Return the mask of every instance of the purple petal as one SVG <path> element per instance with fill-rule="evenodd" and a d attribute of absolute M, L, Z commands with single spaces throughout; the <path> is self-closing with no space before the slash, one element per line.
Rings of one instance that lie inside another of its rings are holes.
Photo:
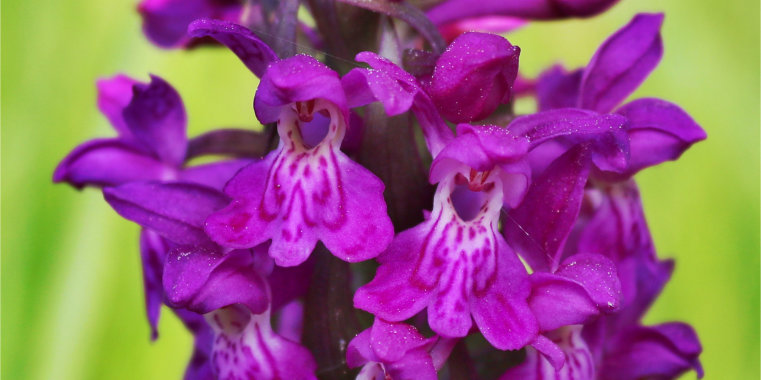
<path fill-rule="evenodd" d="M 548 141 L 559 139 L 569 144 L 574 144 L 586 141 L 599 139 L 607 134 L 612 134 L 618 139 L 626 141 L 627 137 L 625 133 L 628 127 L 627 119 L 620 115 L 610 114 L 604 114 L 573 108 L 565 108 L 539 112 L 531 115 L 518 117 L 506 127 L 514 135 L 527 137 L 531 143 L 531 149 L 535 148 Z"/>
<path fill-rule="evenodd" d="M 211 187 L 221 191 L 226 183 L 241 169 L 254 161 L 240 158 L 235 160 L 230 160 L 217 162 L 190 167 L 180 172 L 179 179 L 182 181 L 195 183 Z"/>
<path fill-rule="evenodd" d="M 158 338 L 158 324 L 164 293 L 162 281 L 163 268 L 166 255 L 170 248 L 168 243 L 161 237 L 151 230 L 143 229 L 140 236 L 140 246 L 146 309 L 147 318 L 151 327 L 151 339 L 154 340 Z"/>
<path fill-rule="evenodd" d="M 271 328 L 269 311 L 261 314 L 252 314 L 244 307 L 236 305 L 217 310 L 205 316 L 215 332 L 212 361 L 218 379 L 260 379 L 265 380 L 288 379 L 315 379 L 316 363 L 308 350 L 300 345 L 276 334 Z"/>
<path fill-rule="evenodd" d="M 377 256 L 390 242 L 393 236 L 393 228 L 386 212 L 382 183 L 366 169 L 352 161 L 334 147 L 325 147 L 311 154 L 293 155 L 282 148 L 273 152 L 262 161 L 246 167 L 229 182 L 225 190 L 235 200 L 230 206 L 209 218 L 206 225 L 207 232 L 216 241 L 225 246 L 241 248 L 250 247 L 272 239 L 270 255 L 279 266 L 295 266 L 306 260 L 318 240 L 322 240 L 329 251 L 343 260 L 353 262 L 365 260 Z M 366 241 L 374 241 L 374 245 L 367 245 Z M 302 175 L 293 178 L 297 171 Z"/>
<path fill-rule="evenodd" d="M 447 145 L 435 158 L 430 170 L 430 183 L 438 183 L 460 163 L 474 170 L 485 172 L 498 168 L 497 172 L 502 181 L 503 197 L 503 202 L 510 207 L 515 207 L 522 199 L 527 189 L 531 175 L 527 162 L 523 160 L 528 151 L 529 141 L 526 137 L 514 134 L 507 128 L 495 126 L 474 126 L 466 124 L 461 124 L 457 126 L 458 137 L 451 141 Z"/>
<path fill-rule="evenodd" d="M 133 96 L 129 104 L 123 111 L 124 121 L 134 136 L 164 162 L 179 167 L 184 162 L 187 145 L 186 127 L 187 123 L 185 110 L 181 98 L 174 88 L 162 79 L 152 75 L 150 84 L 137 84 L 133 86 Z"/>
<path fill-rule="evenodd" d="M 510 212 L 504 229 L 507 240 L 526 260 L 533 269 L 552 272 L 558 266 L 562 249 L 579 213 L 590 168 L 588 147 L 581 143 L 553 162 L 540 177 L 535 180 L 520 206 Z"/>
<path fill-rule="evenodd" d="M 359 288 L 354 295 L 354 307 L 367 311 L 387 321 L 402 321 L 411 317 L 426 307 L 434 294 L 433 289 L 435 285 L 413 283 L 409 282 L 413 274 L 415 256 L 422 248 L 428 229 L 426 225 L 422 224 L 398 234 L 386 251 L 378 259 L 381 263 L 373 280 L 369 283 Z"/>
<path fill-rule="evenodd" d="M 664 18 L 663 14 L 638 14 L 629 23 L 606 40 L 600 47 L 592 58 L 584 72 L 581 83 L 578 107 L 603 113 L 607 113 L 624 100 L 634 91 L 657 65 L 661 58 L 663 51 L 660 29 Z"/>
<path fill-rule="evenodd" d="M 408 380 L 436 380 L 438 379 L 434 365 L 430 354 L 424 348 L 419 348 L 408 351 L 404 358 L 389 364 L 385 367 L 388 375 L 391 379 Z"/>
<path fill-rule="evenodd" d="M 53 182 L 67 182 L 75 187 L 94 186 L 99 187 L 119 185 L 130 182 L 150 180 L 168 180 L 174 178 L 177 174 L 177 170 L 158 161 L 143 150 L 131 144 L 118 139 L 97 139 L 85 143 L 77 147 L 60 162 L 53 175 Z"/>
<path fill-rule="evenodd" d="M 599 314 L 598 308 L 583 285 L 575 281 L 554 274 L 539 272 L 535 272 L 530 277 L 532 285 L 532 294 L 529 300 L 530 307 L 536 317 L 541 331 L 550 331 L 568 325 L 584 323 Z"/>
<path fill-rule="evenodd" d="M 524 379 L 529 380 L 552 379 L 561 380 L 589 380 L 596 379 L 595 372 L 596 364 L 588 346 L 581 336 L 581 326 L 569 326 L 547 333 L 547 337 L 541 336 L 531 346 L 526 349 L 526 358 L 523 363 L 510 369 L 500 377 L 500 380 Z"/>
<path fill-rule="evenodd" d="M 534 340 L 538 332 L 538 325 L 528 306 L 524 300 L 514 297 L 510 297 L 498 292 L 491 292 L 485 296 L 475 301 L 473 305 L 473 317 L 479 329 L 484 336 L 495 348 L 503 350 L 517 350 Z"/>
<path fill-rule="evenodd" d="M 526 25 L 527 21 L 522 19 L 508 16 L 495 16 L 490 15 L 485 16 L 459 20 L 439 26 L 439 30 L 446 41 L 452 41 L 456 38 L 464 33 L 472 31 L 497 34 L 501 35 L 518 29 Z"/>
<path fill-rule="evenodd" d="M 617 340 L 617 344 L 604 359 L 600 374 L 601 379 L 610 380 L 631 380 L 645 378 L 674 378 L 694 368 L 701 378 L 703 373 L 698 357 L 702 350 L 697 336 L 692 328 L 688 325 L 674 322 L 652 327 L 642 327 L 634 328 L 626 332 Z"/>
<path fill-rule="evenodd" d="M 369 328 L 356 335 L 350 342 L 347 348 L 346 355 L 346 363 L 349 368 L 355 368 L 363 365 L 370 361 L 376 362 L 379 361 L 371 347 L 370 342 L 371 328 Z"/>
<path fill-rule="evenodd" d="M 131 101 L 133 94 L 133 85 L 140 83 L 125 75 L 119 74 L 109 78 L 99 79 L 96 83 L 98 94 L 97 104 L 99 109 L 109 120 L 118 133 L 120 137 L 127 139 L 133 138 L 132 134 L 127 127 L 124 121 L 122 114 L 123 110 Z"/>
<path fill-rule="evenodd" d="M 414 327 L 403 323 L 384 322 L 382 319 L 376 318 L 371 329 L 370 340 L 370 344 L 377 358 L 385 362 L 394 362 L 403 358 L 408 351 L 425 345 L 427 341 Z"/>
<path fill-rule="evenodd" d="M 434 158 L 454 136 L 449 128 L 441 117 L 433 102 L 413 76 L 386 59 L 371 52 L 361 52 L 356 57 L 357 61 L 367 63 L 373 69 L 354 69 L 347 74 L 342 81 L 351 107 L 357 107 L 377 100 L 383 103 L 387 113 L 392 116 L 405 112 L 410 108 L 420 123 L 429 150 Z"/>
<path fill-rule="evenodd" d="M 169 303 L 173 306 L 185 308 L 198 313 L 203 314 L 237 303 L 246 305 L 252 312 L 263 313 L 269 305 L 266 282 L 253 266 L 252 253 L 248 250 L 238 250 L 225 255 L 218 247 L 210 245 L 191 247 L 178 247 L 169 252 L 164 270 L 163 283 Z"/>
<path fill-rule="evenodd" d="M 277 321 L 277 333 L 287 339 L 297 342 L 301 340 L 305 314 L 303 302 L 296 300 L 284 305 L 278 314 Z"/>
<path fill-rule="evenodd" d="M 439 25 L 449 22 L 462 19 L 490 15 L 500 15 L 531 19 L 558 19 L 572 17 L 588 17 L 604 11 L 614 4 L 619 0 L 535 0 L 515 1 L 493 0 L 483 0 L 475 2 L 467 0 L 447 0 L 428 10 L 427 14 L 435 24 Z"/>
<path fill-rule="evenodd" d="M 520 49 L 501 36 L 483 33 L 465 33 L 455 39 L 438 59 L 428 90 L 439 111 L 448 120 L 457 123 L 469 122 L 483 119 L 495 111 L 499 104 L 510 102 L 512 86 L 517 76 Z"/>
<path fill-rule="evenodd" d="M 292 103 L 321 99 L 328 100 L 340 110 L 345 120 L 349 120 L 346 98 L 337 73 L 311 56 L 299 55 L 281 61 L 273 62 L 261 80 L 255 96 L 254 106 L 257 117 L 262 123 L 269 123 L 277 121 L 280 117 L 281 108 Z"/>
<path fill-rule="evenodd" d="M 579 69 L 570 72 L 566 72 L 561 65 L 556 65 L 541 73 L 536 84 L 536 94 L 539 110 L 543 111 L 551 109 L 574 107 L 578 101 L 579 91 L 583 70 Z"/>
<path fill-rule="evenodd" d="M 382 13 L 391 17 L 397 18 L 405 21 L 429 42 L 434 52 L 439 53 L 444 49 L 444 41 L 436 28 L 421 10 L 413 5 L 404 2 L 383 0 L 372 1 L 356 0 L 339 0 L 339 1 L 376 12 Z"/>
<path fill-rule="evenodd" d="M 271 287 L 272 305 L 274 311 L 298 298 L 306 295 L 309 289 L 314 266 L 314 260 L 307 260 L 306 262 L 294 267 L 285 267 L 275 266 L 267 279 Z"/>
<path fill-rule="evenodd" d="M 117 212 L 125 218 L 153 230 L 170 240 L 179 244 L 202 244 L 210 241 L 203 231 L 203 223 L 207 216 L 227 204 L 228 200 L 224 195 L 213 189 L 195 184 L 183 183 L 169 183 L 163 184 L 151 182 L 131 183 L 117 187 L 104 189 L 104 197 Z"/>
<path fill-rule="evenodd" d="M 183 309 L 173 309 L 174 312 L 180 319 L 186 327 L 194 336 L 194 349 L 183 378 L 186 380 L 212 380 L 216 379 L 213 372 L 211 363 L 212 347 L 214 336 L 211 328 L 202 315 Z"/>
<path fill-rule="evenodd" d="M 601 311 L 610 312 L 617 310 L 620 306 L 621 300 L 621 285 L 617 273 L 615 264 L 609 259 L 602 255 L 596 254 L 576 254 L 566 259 L 559 267 L 555 274 L 571 279 L 584 286 L 589 295 L 595 304 Z"/>
<path fill-rule="evenodd" d="M 259 78 L 263 76 L 271 63 L 278 61 L 278 57 L 273 50 L 253 33 L 249 29 L 231 22 L 203 18 L 192 22 L 187 28 L 187 32 L 189 36 L 198 38 L 205 37 L 209 37 L 213 38 L 226 46 L 237 55 L 247 68 Z"/>
<path fill-rule="evenodd" d="M 187 34 L 188 26 L 193 20 L 204 17 L 229 20 L 231 21 L 239 19 L 243 10 L 243 5 L 239 1 L 193 0 L 143 0 L 137 7 L 143 19 L 143 30 L 147 37 L 155 44 L 163 48 L 172 48 L 182 46 L 187 46 L 191 43 L 190 38 Z"/>
<path fill-rule="evenodd" d="M 615 112 L 629 119 L 630 127 L 629 132 L 631 151 L 631 157 L 628 170 L 625 174 L 630 176 L 644 168 L 658 164 L 668 160 L 676 160 L 687 149 L 693 144 L 706 138 L 706 133 L 689 115 L 676 105 L 659 99 L 644 98 L 636 100 L 625 105 Z"/>

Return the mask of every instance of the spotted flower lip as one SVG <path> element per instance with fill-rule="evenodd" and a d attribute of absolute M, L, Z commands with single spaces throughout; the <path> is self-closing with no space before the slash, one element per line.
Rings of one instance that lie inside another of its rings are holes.
<path fill-rule="evenodd" d="M 458 144 L 469 133 L 465 133 L 454 140 L 438 156 L 432 167 L 432 179 L 439 180 L 431 215 L 426 221 L 397 235 L 388 250 L 378 258 L 381 264 L 373 280 L 358 290 L 354 298 L 355 306 L 388 321 L 403 321 L 427 307 L 429 324 L 434 331 L 443 336 L 452 337 L 466 336 L 472 325 L 471 315 L 487 340 L 499 349 L 517 349 L 536 337 L 536 322 L 526 304 L 529 288 L 526 270 L 498 232 L 497 226 L 503 202 L 503 187 L 513 185 L 501 175 L 502 169 L 493 163 L 487 171 L 480 171 L 454 159 L 456 155 L 449 146 L 459 146 L 463 149 L 470 149 L 476 156 L 485 154 L 483 146 L 476 144 Z M 513 141 L 512 136 L 506 136 L 507 141 Z M 501 129 L 504 137 L 507 130 Z"/>
<path fill-rule="evenodd" d="M 300 55 L 271 64 L 263 78 L 255 99 L 255 108 L 262 123 L 277 121 L 281 144 L 264 159 L 241 170 L 225 187 L 225 192 L 234 200 L 228 207 L 210 216 L 206 222 L 206 232 L 220 245 L 235 248 L 250 248 L 271 239 L 269 253 L 278 266 L 294 266 L 306 261 L 319 239 L 336 257 L 352 262 L 365 260 L 377 256 L 391 241 L 393 230 L 383 198 L 383 183 L 363 167 L 352 161 L 339 150 L 347 127 L 348 114 L 345 97 L 337 74 L 311 57 Z M 374 241 L 372 246 L 364 243 Z"/>

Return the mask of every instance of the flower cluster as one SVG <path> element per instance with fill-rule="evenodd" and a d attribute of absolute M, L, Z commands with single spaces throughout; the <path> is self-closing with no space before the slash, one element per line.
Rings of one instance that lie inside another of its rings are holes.
<path fill-rule="evenodd" d="M 195 336 L 195 350 L 185 375 L 187 379 L 295 379 L 330 378 L 392 379 L 481 378 L 520 379 L 613 379 L 674 378 L 693 368 L 701 376 L 699 341 L 691 326 L 677 322 L 645 327 L 640 320 L 670 277 L 674 262 L 657 258 L 633 175 L 643 169 L 679 157 L 690 145 L 705 138 L 705 133 L 679 106 L 660 99 L 639 99 L 621 105 L 657 65 L 662 55 L 661 14 L 640 14 L 602 43 L 586 67 L 570 71 L 555 65 L 533 80 L 519 75 L 520 48 L 499 35 L 533 20 L 591 16 L 607 9 L 615 0 L 491 1 L 445 0 L 425 4 L 379 0 L 305 1 L 302 13 L 300 1 L 143 0 L 139 7 L 147 37 L 161 47 L 195 49 L 207 44 L 229 49 L 260 80 L 252 106 L 262 130 L 220 129 L 188 139 L 183 101 L 170 83 L 154 75 L 147 84 L 121 74 L 98 82 L 98 106 L 116 130 L 117 137 L 92 140 L 75 148 L 56 168 L 53 181 L 102 189 L 106 201 L 119 215 L 142 226 L 140 242 L 148 323 L 156 340 L 159 312 L 164 304 L 181 319 Z M 534 98 L 538 110 L 525 116 L 513 113 L 513 104 L 518 97 Z"/>

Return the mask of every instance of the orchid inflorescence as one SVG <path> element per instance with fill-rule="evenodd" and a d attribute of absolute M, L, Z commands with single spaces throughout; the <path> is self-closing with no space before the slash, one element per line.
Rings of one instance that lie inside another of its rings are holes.
<path fill-rule="evenodd" d="M 156 75 L 147 84 L 121 74 L 97 82 L 99 108 L 115 129 L 118 137 L 91 140 L 75 148 L 57 167 L 53 181 L 103 189 L 104 198 L 119 215 L 142 226 L 140 238 L 147 316 L 155 340 L 160 310 L 166 304 L 194 335 L 195 347 L 185 379 L 461 379 L 672 379 L 692 369 L 702 376 L 700 343 L 692 327 L 679 321 L 646 327 L 640 321 L 673 272 L 673 261 L 657 258 L 633 175 L 645 168 L 676 158 L 707 135 L 678 105 L 651 97 L 622 104 L 657 65 L 664 51 L 660 33 L 663 14 L 640 14 L 602 43 L 586 67 L 570 71 L 554 65 L 532 80 L 519 74 L 520 49 L 499 35 L 534 20 L 592 16 L 609 8 L 616 0 L 414 1 L 368 0 L 251 0 L 143 0 L 139 7 L 147 37 L 161 47 L 193 50 L 212 45 L 226 45 L 259 80 L 252 107 L 262 129 L 219 129 L 188 139 L 185 108 L 176 89 Z M 512 107 L 518 98 L 535 99 L 537 112 L 518 116 Z"/>

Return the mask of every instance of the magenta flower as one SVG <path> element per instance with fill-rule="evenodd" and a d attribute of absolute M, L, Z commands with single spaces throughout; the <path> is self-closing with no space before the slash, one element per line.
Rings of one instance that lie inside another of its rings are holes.
<path fill-rule="evenodd" d="M 509 134 L 507 130 L 496 127 L 474 127 L 461 124 L 458 128 L 459 135 L 436 158 L 431 169 L 431 182 L 438 183 L 432 212 L 425 222 L 399 234 L 386 252 L 377 259 L 382 263 L 374 280 L 357 291 L 354 298 L 355 306 L 368 311 L 385 320 L 401 322 L 427 307 L 430 327 L 441 336 L 464 337 L 472 327 L 471 315 L 486 338 L 496 347 L 503 349 L 517 349 L 532 340 L 536 333 L 536 323 L 526 304 L 529 290 L 525 269 L 496 229 L 503 203 L 516 204 L 528 184 L 527 165 L 519 160 L 527 144 L 525 138 Z"/>
<path fill-rule="evenodd" d="M 500 36 L 466 30 L 505 31 L 533 20 L 590 16 L 614 4 L 616 0 L 438 1 L 425 11 L 408 2 L 343 0 L 300 7 L 300 1 L 143 0 L 139 6 L 148 38 L 162 47 L 190 47 L 213 40 L 227 46 L 260 81 L 252 105 L 264 133 L 220 129 L 188 140 L 185 109 L 177 92 L 158 76 L 143 84 L 122 75 L 98 82 L 98 105 L 119 136 L 89 141 L 74 149 L 55 170 L 54 181 L 102 188 L 104 198 L 119 215 L 142 226 L 140 243 L 147 313 L 154 339 L 161 305 L 167 304 L 194 335 L 194 349 L 185 379 L 302 379 L 358 377 L 364 379 L 435 379 L 441 368 L 453 378 L 608 380 L 675 377 L 693 368 L 701 376 L 700 343 L 691 326 L 677 322 L 645 327 L 640 321 L 671 275 L 673 262 L 658 260 L 632 176 L 644 168 L 676 158 L 706 134 L 680 107 L 658 99 L 639 99 L 620 106 L 656 66 L 662 54 L 661 15 L 641 14 L 603 43 L 586 67 L 568 73 L 558 65 L 534 80 L 518 76 L 519 48 Z M 516 96 L 535 94 L 540 111 L 516 116 L 512 104 Z M 194 158 L 211 154 L 243 158 L 189 166 Z M 349 264 L 377 257 L 380 266 L 364 265 Z M 373 326 L 357 309 L 373 313 Z M 302 25 L 306 11 L 314 26 Z M 315 57 L 296 53 L 314 49 Z"/>
<path fill-rule="evenodd" d="M 249 248 L 271 240 L 269 253 L 278 266 L 292 266 L 300 264 L 309 257 L 317 241 L 321 240 L 332 253 L 343 260 L 353 262 L 365 260 L 377 256 L 391 241 L 393 230 L 382 195 L 384 184 L 365 168 L 351 160 L 339 150 L 347 128 L 348 113 L 345 96 L 337 74 L 311 57 L 297 56 L 271 65 L 262 79 L 254 101 L 257 117 L 264 123 L 278 121 L 279 147 L 262 160 L 243 169 L 225 186 L 225 192 L 234 200 L 227 208 L 209 217 L 205 229 L 213 239 L 221 245 L 236 248 Z"/>

